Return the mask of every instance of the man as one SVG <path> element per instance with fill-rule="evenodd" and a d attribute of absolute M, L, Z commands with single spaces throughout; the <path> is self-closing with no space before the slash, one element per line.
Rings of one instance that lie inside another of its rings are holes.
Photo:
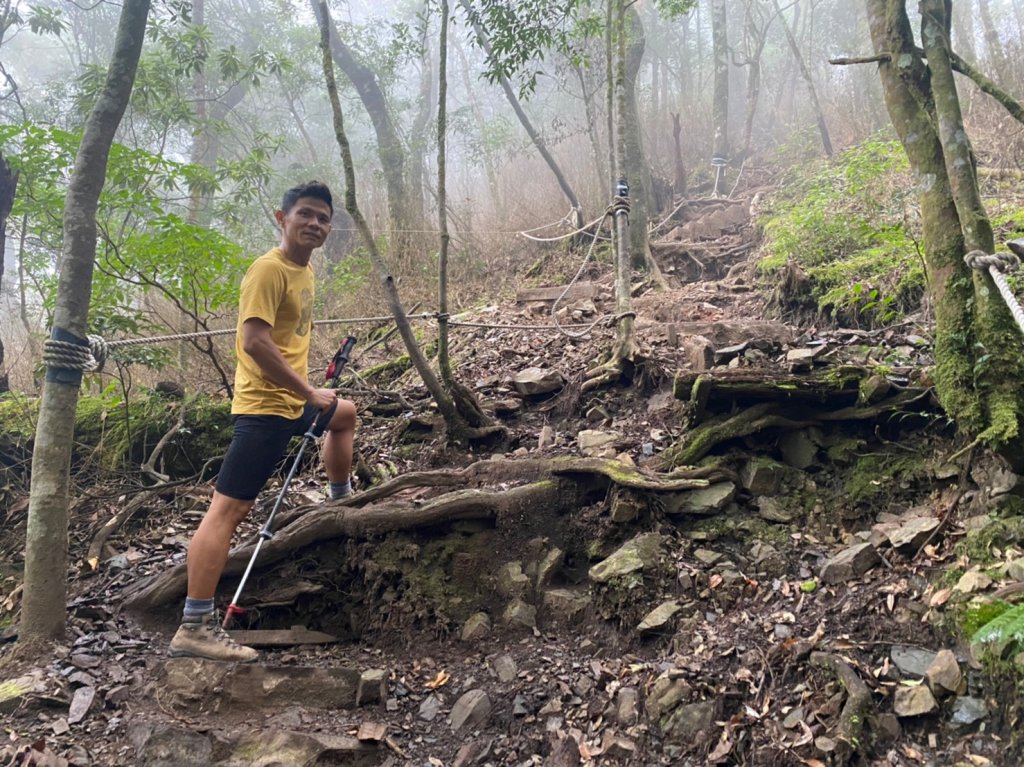
<path fill-rule="evenodd" d="M 313 272 L 309 263 L 313 251 L 324 243 L 330 231 L 333 212 L 332 194 L 326 185 L 314 181 L 288 189 L 275 216 L 281 231 L 280 245 L 254 261 L 242 281 L 236 339 L 237 363 L 233 404 L 234 434 L 218 477 L 211 504 L 189 546 L 187 558 L 188 592 L 181 625 L 170 643 L 169 653 L 227 661 L 252 661 L 259 655 L 256 650 L 236 644 L 221 628 L 214 607 L 215 590 L 226 562 L 232 537 L 286 449 L 291 437 L 302 435 L 317 416 L 337 402 L 337 408 L 328 425 L 322 453 L 333 499 L 351 494 L 350 474 L 356 413 L 353 402 L 337 398 L 335 390 L 315 388 L 308 383 L 308 357 L 314 289 Z"/>

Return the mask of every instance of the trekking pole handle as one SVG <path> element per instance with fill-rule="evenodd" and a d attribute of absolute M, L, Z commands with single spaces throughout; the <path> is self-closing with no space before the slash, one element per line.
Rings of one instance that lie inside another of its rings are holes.
<path fill-rule="evenodd" d="M 304 437 L 310 436 L 314 438 L 320 437 L 326 430 L 338 406 L 338 402 L 336 398 L 335 401 L 325 410 L 321 412 L 310 426 Z"/>
<path fill-rule="evenodd" d="M 357 340 L 355 336 L 350 335 L 345 338 L 328 367 L 326 373 L 327 380 L 335 384 L 339 378 L 343 369 L 349 360 L 351 352 Z"/>

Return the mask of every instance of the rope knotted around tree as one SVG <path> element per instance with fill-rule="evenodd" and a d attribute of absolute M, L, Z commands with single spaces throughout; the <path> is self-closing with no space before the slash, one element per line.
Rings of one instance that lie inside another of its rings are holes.
<path fill-rule="evenodd" d="M 109 346 L 103 338 L 97 335 L 87 335 L 88 344 L 84 344 L 50 338 L 44 342 L 43 353 L 43 362 L 46 367 L 72 371 L 91 372 L 101 371 L 108 356 Z"/>
<path fill-rule="evenodd" d="M 974 250 L 964 256 L 964 261 L 970 268 L 980 270 L 987 270 L 1022 333 L 1024 333 L 1024 310 L 1019 303 L 1005 278 L 1004 273 L 1019 268 L 1020 260 L 1013 252 L 1002 252 L 994 254 L 988 254 L 980 250 Z"/>

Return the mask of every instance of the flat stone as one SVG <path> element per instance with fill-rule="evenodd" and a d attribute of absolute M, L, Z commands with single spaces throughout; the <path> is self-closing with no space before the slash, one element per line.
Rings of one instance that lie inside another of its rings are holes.
<path fill-rule="evenodd" d="M 512 385 L 518 393 L 524 396 L 534 396 L 546 394 L 560 390 L 564 384 L 564 379 L 559 371 L 551 369 L 544 369 L 536 367 L 530 367 L 515 374 L 512 379 Z"/>
<path fill-rule="evenodd" d="M 135 749 L 135 764 L 151 767 L 180 767 L 185 764 L 194 767 L 206 767 L 212 764 L 213 754 L 213 745 L 207 736 L 184 728 L 166 725 L 143 719 L 135 718 L 128 725 L 127 732 L 128 740 Z"/>
<path fill-rule="evenodd" d="M 647 713 L 653 721 L 659 721 L 677 707 L 691 692 L 691 688 L 685 679 L 664 674 L 657 679 L 646 700 Z"/>
<path fill-rule="evenodd" d="M 646 510 L 647 505 L 638 495 L 626 492 L 620 492 L 615 494 L 611 504 L 610 515 L 613 522 L 620 524 L 630 522 L 638 518 L 642 511 Z"/>
<path fill-rule="evenodd" d="M 802 513 L 797 509 L 785 505 L 784 501 L 778 498 L 767 496 L 763 496 L 756 499 L 757 508 L 759 517 L 768 521 L 776 523 L 787 524 L 795 520 Z"/>
<path fill-rule="evenodd" d="M 683 336 L 679 341 L 679 346 L 684 350 L 687 361 L 692 369 L 698 371 L 705 371 L 714 366 L 714 349 L 712 344 L 706 337 L 699 335 L 691 336 Z"/>
<path fill-rule="evenodd" d="M 518 626 L 528 628 L 532 628 L 536 627 L 536 608 L 520 599 L 514 599 L 506 609 L 503 615 L 503 622 L 509 626 Z"/>
<path fill-rule="evenodd" d="M 626 543 L 604 560 L 591 567 L 588 575 L 593 582 L 604 583 L 614 578 L 655 566 L 660 558 L 665 537 L 656 533 L 646 533 L 637 536 Z"/>
<path fill-rule="evenodd" d="M 715 365 L 719 365 L 724 364 L 739 356 L 748 348 L 749 342 L 745 341 L 734 345 L 720 348 L 715 350 L 713 360 Z"/>
<path fill-rule="evenodd" d="M 635 724 L 638 719 L 639 714 L 638 707 L 638 692 L 636 688 L 627 686 L 619 689 L 617 694 L 616 717 L 617 721 L 622 725 L 627 727 Z"/>
<path fill-rule="evenodd" d="M 616 442 L 622 438 L 622 435 L 617 432 L 594 430 L 581 430 L 577 436 L 577 443 L 583 456 L 593 456 L 604 451 L 604 449 L 612 447 Z"/>
<path fill-rule="evenodd" d="M 463 625 L 460 637 L 462 641 L 467 642 L 473 641 L 481 638 L 487 635 L 491 629 L 491 621 L 488 615 L 482 612 L 477 612 L 470 616 Z"/>
<path fill-rule="evenodd" d="M 670 621 L 675 614 L 681 609 L 681 605 L 675 600 L 670 600 L 663 603 L 647 614 L 637 626 L 637 630 L 641 633 L 663 629 Z"/>
<path fill-rule="evenodd" d="M 303 767 L 314 764 L 333 763 L 352 764 L 373 763 L 373 756 L 378 753 L 378 748 L 374 742 L 362 742 L 357 738 L 319 733 L 313 733 L 273 730 L 257 730 L 241 736 L 234 744 L 232 752 L 226 761 L 216 761 L 217 767 Z M 179 764 L 193 764 L 190 762 L 183 762 Z"/>
<path fill-rule="evenodd" d="M 922 684 L 910 687 L 902 686 L 897 687 L 894 698 L 894 712 L 898 717 L 905 718 L 927 715 L 937 710 L 938 704 L 928 687 Z"/>
<path fill-rule="evenodd" d="M 255 664 L 230 664 L 196 658 L 185 657 L 168 659 L 163 668 L 163 683 L 165 689 L 196 705 L 196 701 L 205 698 L 216 698 L 220 704 L 230 703 L 241 708 L 258 708 L 273 705 L 301 704 L 313 708 L 351 708 L 357 706 L 357 698 L 362 672 L 356 668 L 295 666 L 266 666 Z"/>
<path fill-rule="evenodd" d="M 367 669 L 361 673 L 356 698 L 356 705 L 359 706 L 382 703 L 386 698 L 388 673 L 385 669 Z"/>
<path fill-rule="evenodd" d="M 801 470 L 805 469 L 813 465 L 817 459 L 818 446 L 804 430 L 786 432 L 779 440 L 779 447 L 784 461 L 788 465 Z"/>
<path fill-rule="evenodd" d="M 950 722 L 957 725 L 966 726 L 971 725 L 983 719 L 988 715 L 987 703 L 982 699 L 974 697 L 963 696 L 955 699 L 951 711 Z"/>
<path fill-rule="evenodd" d="M 429 722 L 434 720 L 441 711 L 442 707 L 442 702 L 436 695 L 430 694 L 422 701 L 419 707 L 418 714 L 419 718 Z"/>
<path fill-rule="evenodd" d="M 821 571 L 821 578 L 826 583 L 832 584 L 844 582 L 858 578 L 875 566 L 881 560 L 877 551 L 870 543 L 862 543 L 844 550 L 826 562 Z"/>
<path fill-rule="evenodd" d="M 963 593 L 971 593 L 986 589 L 991 586 L 993 582 L 991 577 L 984 573 L 976 570 L 970 570 L 962 575 L 957 584 L 955 585 L 954 590 Z"/>
<path fill-rule="evenodd" d="M 562 621 L 567 621 L 572 619 L 591 604 L 591 595 L 585 591 L 577 591 L 570 589 L 556 588 L 545 590 L 542 595 L 542 603 L 549 616 Z"/>
<path fill-rule="evenodd" d="M 692 515 L 701 516 L 712 515 L 724 509 L 735 497 L 737 488 L 733 482 L 719 482 L 704 488 L 668 494 L 664 501 L 665 513 L 672 515 Z"/>
<path fill-rule="evenodd" d="M 953 652 L 947 649 L 938 652 L 926 671 L 925 678 L 934 695 L 941 697 L 950 694 L 954 694 L 959 691 L 963 677 L 960 667 Z"/>
<path fill-rule="evenodd" d="M 888 532 L 888 539 L 895 550 L 908 549 L 912 551 L 918 550 L 940 525 L 940 520 L 932 517 L 915 517 L 907 521 L 899 527 Z"/>
<path fill-rule="evenodd" d="M 524 573 L 520 562 L 509 562 L 500 569 L 497 575 L 497 590 L 503 596 L 511 598 L 523 598 L 528 594 L 531 585 L 529 577 Z"/>
<path fill-rule="evenodd" d="M 724 558 L 724 555 L 709 549 L 699 548 L 694 551 L 694 557 L 702 564 L 708 567 L 714 566 Z"/>
<path fill-rule="evenodd" d="M 557 571 L 561 566 L 565 557 L 565 552 L 559 548 L 555 547 L 546 553 L 537 566 L 536 586 L 541 587 L 548 585 Z"/>
<path fill-rule="evenodd" d="M 661 731 L 666 740 L 672 743 L 682 744 L 692 743 L 696 738 L 705 733 L 711 728 L 714 720 L 715 704 L 711 701 L 700 702 L 687 704 L 676 707 L 661 724 Z"/>
<path fill-rule="evenodd" d="M 773 495 L 778 492 L 785 469 L 781 464 L 761 458 L 748 461 L 741 470 L 740 477 L 742 486 L 754 496 Z"/>
<path fill-rule="evenodd" d="M 453 732 L 457 734 L 476 728 L 486 722 L 491 712 L 491 703 L 486 693 L 478 688 L 467 692 L 458 699 L 453 707 L 449 720 Z"/>
<path fill-rule="evenodd" d="M 512 682 L 516 677 L 518 672 L 516 664 L 513 658 L 506 653 L 495 658 L 493 662 L 494 669 L 499 681 L 506 684 Z"/>
<path fill-rule="evenodd" d="M 550 425 L 545 424 L 540 431 L 538 439 L 538 450 L 544 450 L 553 445 L 555 441 L 555 433 Z"/>
<path fill-rule="evenodd" d="M 872 404 L 878 402 L 886 397 L 892 389 L 892 383 L 884 376 L 875 374 L 860 383 L 860 401 L 865 404 Z"/>
<path fill-rule="evenodd" d="M 1024 557 L 1012 560 L 1006 564 L 1006 568 L 1005 568 L 1007 576 L 1017 581 L 1024 581 Z"/>
<path fill-rule="evenodd" d="M 891 650 L 891 659 L 893 663 L 905 676 L 924 677 L 935 658 L 937 653 L 933 651 L 918 647 L 899 645 L 894 645 Z"/>

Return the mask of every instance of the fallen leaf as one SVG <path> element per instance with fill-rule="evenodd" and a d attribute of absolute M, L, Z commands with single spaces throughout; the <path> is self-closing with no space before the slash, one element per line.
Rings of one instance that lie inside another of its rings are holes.
<path fill-rule="evenodd" d="M 721 740 L 714 750 L 708 755 L 708 760 L 713 763 L 717 763 L 726 757 L 732 750 L 734 743 L 731 739 L 727 738 Z"/>
<path fill-rule="evenodd" d="M 803 764 L 809 767 L 827 767 L 824 763 L 819 760 L 811 758 L 801 760 Z"/>
<path fill-rule="evenodd" d="M 952 589 L 948 588 L 943 588 L 932 595 L 929 602 L 929 607 L 938 607 L 946 603 L 952 594 Z"/>
<path fill-rule="evenodd" d="M 448 683 L 451 677 L 446 671 L 442 670 L 437 673 L 436 677 L 425 684 L 425 687 L 432 689 L 436 689 Z"/>
<path fill-rule="evenodd" d="M 723 581 L 723 575 L 716 573 L 711 576 L 709 580 L 709 588 L 713 589 L 717 588 Z"/>

